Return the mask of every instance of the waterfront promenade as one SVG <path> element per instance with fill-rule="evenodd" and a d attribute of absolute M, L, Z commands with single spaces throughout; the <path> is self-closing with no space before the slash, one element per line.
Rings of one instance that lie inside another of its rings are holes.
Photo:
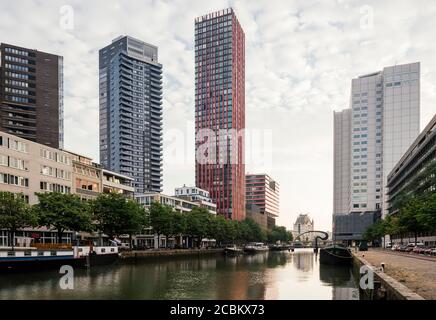
<path fill-rule="evenodd" d="M 381 263 L 385 263 L 385 273 L 421 296 L 426 299 L 435 300 L 436 298 L 436 258 L 423 256 L 412 254 L 403 254 L 391 252 L 388 250 L 376 249 L 370 250 L 366 252 L 355 252 L 356 256 L 362 257 L 374 266 L 376 267 L 380 267 Z"/>

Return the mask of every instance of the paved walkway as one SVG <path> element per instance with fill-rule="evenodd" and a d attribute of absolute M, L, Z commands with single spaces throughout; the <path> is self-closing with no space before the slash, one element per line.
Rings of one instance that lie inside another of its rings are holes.
<path fill-rule="evenodd" d="M 375 267 L 380 267 L 381 263 L 385 262 L 385 273 L 395 279 L 426 299 L 436 300 L 436 260 L 431 259 L 429 260 L 419 259 L 419 256 L 414 257 L 412 254 L 407 256 L 403 255 L 392 254 L 389 252 L 385 252 L 382 250 L 371 250 L 366 252 L 358 252 L 356 255 L 364 258 Z"/>

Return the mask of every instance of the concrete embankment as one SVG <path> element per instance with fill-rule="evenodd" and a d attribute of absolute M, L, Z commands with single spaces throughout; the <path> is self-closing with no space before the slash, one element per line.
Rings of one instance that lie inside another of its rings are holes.
<path fill-rule="evenodd" d="M 360 287 L 360 293 L 364 298 L 374 300 L 425 300 L 423 297 L 414 292 L 410 289 L 398 281 L 386 274 L 381 267 L 376 267 L 370 264 L 364 257 L 357 254 L 353 253 L 354 261 L 354 265 L 356 269 L 357 267 L 356 273 L 359 274 L 360 268 L 364 265 L 371 269 L 374 274 L 374 288 L 364 290 Z"/>
<path fill-rule="evenodd" d="M 162 257 L 189 257 L 204 256 L 222 254 L 224 253 L 224 249 L 205 249 L 197 250 L 194 249 L 190 250 L 159 250 L 137 251 L 128 251 L 120 253 L 121 259 L 129 260 L 144 259 Z"/>

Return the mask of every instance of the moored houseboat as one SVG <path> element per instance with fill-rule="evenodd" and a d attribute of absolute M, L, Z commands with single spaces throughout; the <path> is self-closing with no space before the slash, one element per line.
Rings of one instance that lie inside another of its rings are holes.
<path fill-rule="evenodd" d="M 73 249 L 63 249 L 41 250 L 29 247 L 25 248 L 15 248 L 5 247 L 0 249 L 0 272 L 15 271 L 34 271 L 58 268 L 63 265 L 70 265 L 73 267 L 78 267 L 84 264 L 84 257 L 75 257 Z"/>
<path fill-rule="evenodd" d="M 95 247 L 89 246 L 79 247 L 75 247 L 68 245 L 48 245 L 41 247 L 4 247 L 0 248 L 0 272 L 31 271 L 39 271 L 44 270 L 57 269 L 64 265 L 81 268 L 112 263 L 118 259 L 118 247 Z"/>
<path fill-rule="evenodd" d="M 336 245 L 331 245 L 333 246 L 328 246 L 320 249 L 320 263 L 324 264 L 337 265 L 349 265 L 352 263 L 353 259 L 351 252 L 349 249 L 342 246 Z"/>

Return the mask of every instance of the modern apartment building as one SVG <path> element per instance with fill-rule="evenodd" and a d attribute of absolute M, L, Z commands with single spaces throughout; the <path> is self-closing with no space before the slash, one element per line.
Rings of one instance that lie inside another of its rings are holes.
<path fill-rule="evenodd" d="M 279 215 L 279 184 L 268 175 L 266 174 L 246 174 L 246 201 L 247 205 L 257 205 L 260 209 L 260 213 L 266 215 L 268 223 L 268 228 L 270 229 L 275 226 L 275 219 L 277 219 Z"/>
<path fill-rule="evenodd" d="M 155 202 L 171 207 L 175 212 L 182 213 L 187 213 L 196 207 L 202 207 L 207 209 L 210 214 L 217 215 L 217 209 L 216 205 L 210 202 L 203 201 L 192 201 L 181 195 L 177 196 L 169 196 L 158 193 L 147 193 L 145 194 L 135 196 L 136 200 L 143 206 L 148 209 L 154 201 Z M 183 247 L 192 247 L 192 237 L 184 235 L 182 235 L 168 239 L 164 236 L 155 234 L 152 228 L 149 228 L 134 238 L 134 245 L 136 246 L 150 248 L 157 248 L 166 246 L 166 241 L 168 240 L 171 246 L 176 245 Z M 202 239 L 202 242 L 207 243 L 210 239 Z"/>
<path fill-rule="evenodd" d="M 350 108 L 334 114 L 334 205 L 333 232 L 335 240 L 357 240 L 361 239 L 363 231 L 380 216 L 387 214 L 386 191 L 387 175 L 419 133 L 420 99 L 420 63 L 412 63 L 387 67 L 382 71 L 364 75 L 352 80 Z"/>
<path fill-rule="evenodd" d="M 64 135 L 63 122 L 63 57 L 35 50 L 2 43 L 0 47 L 0 130 L 29 140 L 55 148 L 63 148 Z"/>
<path fill-rule="evenodd" d="M 245 220 L 245 174 L 244 151 L 245 107 L 245 36 L 242 28 L 233 10 L 226 9 L 196 18 L 195 23 L 195 115 L 196 149 L 196 185 L 205 190 L 209 191 L 212 199 L 217 205 L 218 213 L 232 220 Z"/>
<path fill-rule="evenodd" d="M 422 172 L 431 165 L 436 167 L 436 114 L 419 136 L 415 140 L 394 167 L 388 176 L 387 181 L 387 191 L 388 208 L 389 214 L 398 214 L 397 208 L 393 206 L 400 195 L 404 192 L 412 193 L 422 195 L 427 192 L 436 192 L 436 185 L 430 174 L 428 175 Z M 432 233 L 419 234 L 418 241 L 430 246 L 436 245 L 436 234 Z M 410 235 L 410 239 L 401 239 L 411 242 L 415 242 L 414 235 Z M 400 242 L 400 239 L 394 239 L 390 241 Z"/>
<path fill-rule="evenodd" d="M 217 214 L 216 210 L 216 206 L 212 204 L 209 206 L 203 206 L 199 203 L 195 201 L 190 201 L 186 199 L 174 196 L 168 196 L 163 194 L 155 193 L 148 193 L 141 195 L 136 195 L 135 197 L 138 202 L 142 205 L 147 208 L 151 205 L 152 202 L 158 202 L 158 203 L 172 207 L 176 211 L 182 213 L 191 211 L 194 207 L 204 207 L 209 210 L 209 213 L 215 215 Z"/>
<path fill-rule="evenodd" d="M 104 168 L 121 173 L 134 179 L 135 192 L 139 194 L 146 192 L 162 192 L 162 66 L 158 61 L 158 48 L 154 46 L 128 36 L 122 36 L 112 41 L 112 43 L 99 51 L 100 147 L 100 161 Z"/>
<path fill-rule="evenodd" d="M 190 187 L 185 185 L 182 187 L 175 189 L 175 196 L 181 199 L 185 199 L 192 202 L 198 203 L 202 207 L 204 207 L 215 214 L 216 214 L 216 204 L 212 200 L 208 191 L 201 189 L 197 187 Z"/>

